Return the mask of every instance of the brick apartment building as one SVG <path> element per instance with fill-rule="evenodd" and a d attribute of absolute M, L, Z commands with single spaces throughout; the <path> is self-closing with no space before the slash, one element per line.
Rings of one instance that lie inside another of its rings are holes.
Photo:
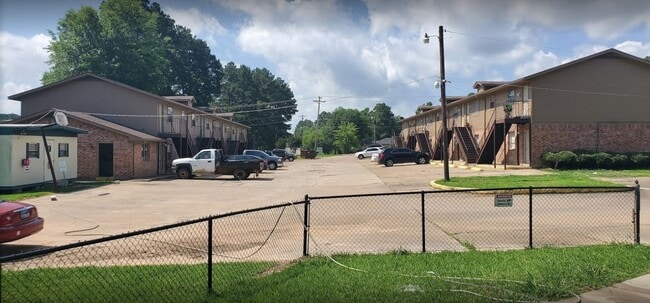
<path fill-rule="evenodd" d="M 220 148 L 231 154 L 236 154 L 249 147 L 247 136 L 249 127 L 233 121 L 221 113 L 194 108 L 195 99 L 191 96 L 158 96 L 118 82 L 92 74 L 86 73 L 8 97 L 21 102 L 22 117 L 10 123 L 49 123 L 55 110 L 63 112 L 69 116 L 70 125 L 88 131 L 87 135 L 79 136 L 79 179 L 125 179 L 149 177 L 168 173 L 173 159 L 190 156 L 204 148 Z"/>
<path fill-rule="evenodd" d="M 471 164 L 500 164 L 542 167 L 542 154 L 550 151 L 573 150 L 583 150 L 613 152 L 650 152 L 650 62 L 614 49 L 609 49 L 510 82 L 490 81 L 479 81 L 474 84 L 477 93 L 468 96 L 447 98 L 447 134 L 450 159 Z M 397 143 L 429 152 L 434 160 L 442 159 L 443 134 L 441 107 L 437 106 L 429 110 L 402 120 L 402 131 Z"/>

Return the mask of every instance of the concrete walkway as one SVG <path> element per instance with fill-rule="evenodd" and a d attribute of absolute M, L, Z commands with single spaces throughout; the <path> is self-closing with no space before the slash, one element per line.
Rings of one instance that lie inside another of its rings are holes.
<path fill-rule="evenodd" d="M 558 303 L 580 302 L 583 303 L 635 303 L 650 302 L 650 274 L 616 284 L 612 286 L 597 290 L 588 292 L 580 295 L 580 298 L 571 298 L 560 301 Z"/>

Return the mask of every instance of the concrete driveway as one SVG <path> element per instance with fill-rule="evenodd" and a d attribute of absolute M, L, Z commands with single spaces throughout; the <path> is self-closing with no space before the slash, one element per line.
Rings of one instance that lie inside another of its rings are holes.
<path fill-rule="evenodd" d="M 77 192 L 56 195 L 56 201 L 51 201 L 50 197 L 42 197 L 28 201 L 38 207 L 41 216 L 45 218 L 45 228 L 40 233 L 11 243 L 0 245 L 0 256 L 43 246 L 54 246 L 168 224 L 218 214 L 293 201 L 301 201 L 305 195 L 315 196 L 431 190 L 430 181 L 443 178 L 443 167 L 437 164 L 426 165 L 400 164 L 390 168 L 378 165 L 367 159 L 357 160 L 352 154 L 309 160 L 300 159 L 274 171 L 265 171 L 257 178 L 241 181 L 234 180 L 231 176 L 209 179 L 178 180 L 173 177 L 153 180 L 130 180 Z M 450 176 L 519 174 L 523 175 L 544 173 L 531 169 L 504 170 L 486 167 L 482 172 L 451 167 Z M 643 188 L 642 209 L 647 210 L 650 205 L 650 178 L 639 179 Z M 650 244 L 650 212 L 646 211 L 642 218 L 642 241 Z M 631 180 L 620 180 L 629 185 Z"/>

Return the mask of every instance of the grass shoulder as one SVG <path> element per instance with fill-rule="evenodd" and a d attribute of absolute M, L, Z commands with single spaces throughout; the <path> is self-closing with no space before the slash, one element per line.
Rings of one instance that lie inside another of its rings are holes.
<path fill-rule="evenodd" d="M 0 193 L 0 200 L 9 201 L 19 201 L 51 195 L 58 193 L 63 193 L 74 192 L 107 185 L 113 183 L 112 181 L 91 181 L 87 182 L 74 182 L 68 185 L 55 187 L 51 185 L 35 187 L 36 188 L 28 188 L 16 193 Z"/>
<path fill-rule="evenodd" d="M 477 176 L 463 177 L 452 177 L 449 181 L 439 180 L 434 181 L 436 184 L 450 187 L 463 188 L 487 189 L 492 188 L 537 187 L 597 187 L 628 186 L 632 184 L 623 184 L 614 180 L 606 180 L 609 179 L 622 178 L 645 177 L 650 176 L 650 170 L 555 170 L 547 169 L 548 174 L 536 175 Z"/>

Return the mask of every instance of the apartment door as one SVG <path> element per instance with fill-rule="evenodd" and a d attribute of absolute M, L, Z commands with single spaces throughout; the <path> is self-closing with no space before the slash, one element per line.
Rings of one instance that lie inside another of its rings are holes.
<path fill-rule="evenodd" d="M 114 172 L 113 171 L 113 143 L 99 143 L 99 163 L 98 177 L 113 177 Z"/>
<path fill-rule="evenodd" d="M 524 147 L 523 154 L 523 163 L 526 164 L 530 164 L 530 130 L 526 128 L 523 132 Z"/>

